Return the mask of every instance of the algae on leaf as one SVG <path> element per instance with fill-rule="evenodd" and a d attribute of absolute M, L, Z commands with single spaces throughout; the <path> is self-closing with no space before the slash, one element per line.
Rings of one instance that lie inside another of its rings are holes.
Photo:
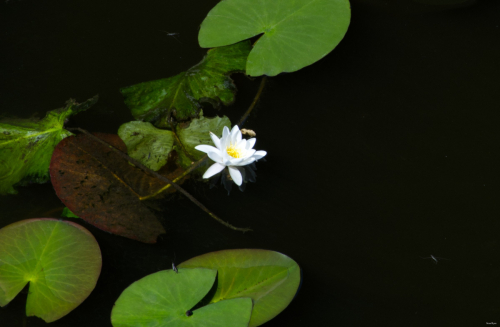
<path fill-rule="evenodd" d="M 52 154 L 55 147 L 61 140 L 73 134 L 64 129 L 65 120 L 72 115 L 79 112 L 87 109 L 97 102 L 98 96 L 94 97 L 80 104 L 76 103 L 73 99 L 68 101 L 66 107 L 50 111 L 47 113 L 46 117 L 40 120 L 24 119 L 8 119 L 0 120 L 0 195 L 9 194 L 16 194 L 15 185 L 30 182 L 45 183 L 49 178 L 49 166 Z"/>
<path fill-rule="evenodd" d="M 125 98 L 125 104 L 130 108 L 134 119 L 153 122 L 159 127 L 169 127 L 168 118 L 173 115 L 177 120 L 185 120 L 197 117 L 201 107 L 201 102 L 208 102 L 216 106 L 221 102 L 225 105 L 233 103 L 236 89 L 229 75 L 234 72 L 244 72 L 247 58 L 252 46 L 247 40 L 233 45 L 209 50 L 207 54 L 201 62 L 184 72 L 172 77 L 138 84 L 120 89 Z"/>
<path fill-rule="evenodd" d="M 226 0 L 218 3 L 208 14 L 201 26 L 199 34 L 199 43 L 203 48 L 225 46 L 262 34 L 249 55 L 246 66 L 246 73 L 251 76 L 257 76 L 264 75 L 273 76 L 283 72 L 291 72 L 296 71 L 317 61 L 322 58 L 335 48 L 345 35 L 350 22 L 350 5 L 348 0 L 297 0 L 293 1 L 243 0 Z"/>

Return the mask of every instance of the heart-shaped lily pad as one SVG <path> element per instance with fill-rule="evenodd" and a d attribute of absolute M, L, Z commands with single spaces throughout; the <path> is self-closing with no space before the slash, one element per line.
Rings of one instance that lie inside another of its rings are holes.
<path fill-rule="evenodd" d="M 179 267 L 188 268 L 196 267 L 214 269 L 218 270 L 218 287 L 210 303 L 217 303 L 223 300 L 245 297 L 250 297 L 253 301 L 254 306 L 249 326 L 258 326 L 270 320 L 287 307 L 297 292 L 301 278 L 300 269 L 296 262 L 287 256 L 274 251 L 254 249 L 242 249 L 238 250 L 227 250 L 208 253 L 183 262 Z"/>
<path fill-rule="evenodd" d="M 116 302 L 111 315 L 111 319 L 113 327 L 144 327 L 148 326 L 163 327 L 191 326 L 218 327 L 222 326 L 241 327 L 248 326 L 252 309 L 252 301 L 249 297 L 223 301 L 192 310 L 195 305 L 208 293 L 214 283 L 217 271 L 211 269 L 197 268 L 195 269 L 178 269 L 177 273 L 172 270 L 161 271 L 147 276 L 134 283 L 124 290 Z"/>
<path fill-rule="evenodd" d="M 235 43 L 263 33 L 248 56 L 246 67 L 246 74 L 253 76 L 267 75 L 273 76 L 283 72 L 291 72 L 296 71 L 317 61 L 322 58 L 335 48 L 345 35 L 350 22 L 350 5 L 348 0 L 296 0 L 292 1 L 270 0 L 226 0 L 218 3 L 208 14 L 201 26 L 199 34 L 199 44 L 203 47 L 219 47 Z"/>
<path fill-rule="evenodd" d="M 8 225 L 0 230 L 0 306 L 5 306 L 30 282 L 26 308 L 26 316 L 37 316 L 48 322 L 54 321 L 66 315 L 84 301 L 94 288 L 101 270 L 101 252 L 95 239 L 86 229 L 75 223 L 53 219 L 28 219 Z"/>

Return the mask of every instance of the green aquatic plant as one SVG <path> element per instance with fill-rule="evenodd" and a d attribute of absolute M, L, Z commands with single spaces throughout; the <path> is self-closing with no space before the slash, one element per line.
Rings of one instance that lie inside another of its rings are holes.
<path fill-rule="evenodd" d="M 226 0 L 218 3 L 208 14 L 201 26 L 198 39 L 200 46 L 207 48 L 225 46 L 259 35 L 259 39 L 255 42 L 246 62 L 246 74 L 253 76 L 267 75 L 274 76 L 282 72 L 294 72 L 319 60 L 333 50 L 343 38 L 348 28 L 350 21 L 350 5 L 348 0 L 299 0 L 291 1 L 247 0 Z"/>
<path fill-rule="evenodd" d="M 132 114 L 136 119 L 155 123 L 156 126 L 165 128 L 171 125 L 168 120 L 172 117 L 179 121 L 197 117 L 202 107 L 201 102 L 209 102 L 216 106 L 221 102 L 226 105 L 233 102 L 236 89 L 229 75 L 232 73 L 244 71 L 247 57 L 251 47 L 249 42 L 243 42 L 229 46 L 217 48 L 210 50 L 201 62 L 192 67 L 188 70 L 172 77 L 138 84 L 120 89 L 125 98 L 125 103 L 131 110 Z"/>
<path fill-rule="evenodd" d="M 230 74 L 241 73 L 252 76 L 274 76 L 283 72 L 294 72 L 319 60 L 335 48 L 345 35 L 350 22 L 350 8 L 348 0 L 300 0 L 294 1 L 224 0 L 213 8 L 202 23 L 198 39 L 201 46 L 211 48 L 201 62 L 174 76 L 121 88 L 125 103 L 136 120 L 122 125 L 118 131 L 118 135 L 91 133 L 79 128 L 70 129 L 82 133 L 76 136 L 63 126 L 68 117 L 93 105 L 97 100 L 97 96 L 81 104 L 70 100 L 65 108 L 50 111 L 43 120 L 0 120 L 0 194 L 15 194 L 15 187 L 27 181 L 44 182 L 50 177 L 57 195 L 66 206 L 63 216 L 81 218 L 106 231 L 151 244 L 165 231 L 148 204 L 151 199 L 160 199 L 173 189 L 182 193 L 209 215 L 229 228 L 245 232 L 250 228 L 237 228 L 222 220 L 178 185 L 188 175 L 201 176 L 209 156 L 217 163 L 204 174 L 206 178 L 228 166 L 232 180 L 243 189 L 246 180 L 243 172 L 234 168 L 261 158 L 266 154 L 252 149 L 256 139 L 243 140 L 239 130 L 259 99 L 266 81 L 263 77 L 255 99 L 237 124 L 231 123 L 226 116 L 203 117 L 204 102 L 217 107 L 234 103 L 236 89 Z M 180 264 L 178 269 L 154 273 L 132 284 L 117 300 L 111 318 L 114 327 L 145 326 L 258 326 L 270 320 L 286 308 L 297 292 L 301 279 L 300 269 L 296 262 L 284 255 L 274 251 L 242 249 L 214 252 L 199 256 Z M 88 231 L 74 223 L 49 219 L 32 219 L 7 226 L 0 230 L 0 306 L 5 306 L 30 282 L 30 289 L 26 309 L 27 315 L 35 315 L 49 322 L 59 319 L 80 304 L 94 288 L 101 269 L 101 259 L 98 245 Z M 233 157 L 224 161 L 223 153 Z M 227 133 L 232 125 L 234 134 Z M 255 37 L 253 45 L 248 39 Z"/>
<path fill-rule="evenodd" d="M 177 272 L 164 270 L 147 276 L 134 283 L 124 290 L 116 302 L 111 314 L 111 322 L 114 327 L 179 326 L 193 326 L 216 327 L 220 326 L 243 327 L 248 326 L 252 310 L 252 300 L 248 297 L 228 300 L 198 308 L 194 308 L 210 290 L 216 278 L 217 270 L 201 268 L 185 269 L 179 268 Z"/>
<path fill-rule="evenodd" d="M 288 306 L 297 292 L 301 280 L 299 267 L 295 261 L 285 255 L 274 251 L 253 249 L 241 249 L 214 252 L 195 257 L 179 265 L 177 270 L 165 270 L 146 276 L 125 289 L 116 302 L 111 315 L 113 327 L 180 326 L 259 326 L 273 318 Z M 209 292 L 212 287 L 216 292 Z"/>
<path fill-rule="evenodd" d="M 52 153 L 56 145 L 63 139 L 73 134 L 64 128 L 64 124 L 69 117 L 77 113 L 88 109 L 97 102 L 98 97 L 96 96 L 80 104 L 76 103 L 75 100 L 69 100 L 64 108 L 49 111 L 43 119 L 6 119 L 0 120 L 0 195 L 11 194 L 16 194 L 17 192 L 15 188 L 16 184 L 21 185 L 31 182 L 44 183 L 48 181 L 49 177 L 49 165 Z"/>
<path fill-rule="evenodd" d="M 14 223 L 0 229 L 0 306 L 6 306 L 29 282 L 29 290 L 26 307 L 26 316 L 37 316 L 48 322 L 54 321 L 66 315 L 84 301 L 92 291 L 95 286 L 101 270 L 101 252 L 95 239 L 89 231 L 75 223 L 53 219 L 29 219 Z"/>

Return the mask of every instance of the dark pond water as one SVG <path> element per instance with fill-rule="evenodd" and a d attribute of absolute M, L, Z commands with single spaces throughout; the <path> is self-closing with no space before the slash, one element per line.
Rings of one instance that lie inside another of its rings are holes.
<path fill-rule="evenodd" d="M 168 232 L 153 246 L 114 236 L 80 222 L 96 236 L 103 254 L 103 271 L 95 289 L 83 304 L 51 326 L 110 326 L 110 310 L 123 289 L 147 274 L 170 268 L 175 253 L 176 263 L 215 250 L 238 248 L 260 248 L 281 251 L 296 260 L 304 271 L 302 289 L 288 308 L 265 326 L 483 326 L 490 322 L 500 323 L 500 209 L 499 200 L 500 18 L 500 1 L 466 1 L 455 5 L 431 6 L 409 1 L 352 0 L 352 25 L 339 47 L 321 61 L 298 72 L 271 78 L 256 110 L 245 126 L 258 132 L 258 148 L 268 151 L 267 162 L 258 163 L 258 182 L 228 196 L 222 188 L 211 190 L 201 184 L 187 183 L 185 188 L 220 216 L 238 226 L 250 226 L 256 231 L 242 235 L 218 224 L 182 196 L 168 205 L 163 217 Z M 0 63 L 0 112 L 24 117 L 60 107 L 69 97 L 82 101 L 98 93 L 101 100 L 89 111 L 75 116 L 69 124 L 93 131 L 115 133 L 122 123 L 133 120 L 118 89 L 124 86 L 174 75 L 196 64 L 206 52 L 196 42 L 200 22 L 217 1 L 81 1 L 13 0 L 0 3 L 0 43 L 3 51 Z M 0 197 L 0 227 L 22 219 L 58 215 L 63 206 L 49 184 L 21 188 L 19 195 Z M 40 318 L 24 318 L 25 294 L 21 294 L 0 312 L 0 326 L 46 326 Z M 249 105 L 260 81 L 235 77 L 239 92 L 234 105 L 221 111 L 235 122 Z M 420 258 L 432 255 L 451 259 L 437 263 Z M 179 33 L 177 41 L 162 32 Z"/>

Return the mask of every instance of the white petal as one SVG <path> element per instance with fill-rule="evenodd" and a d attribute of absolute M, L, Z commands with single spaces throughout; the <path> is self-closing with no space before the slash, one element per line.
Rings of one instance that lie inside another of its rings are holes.
<path fill-rule="evenodd" d="M 238 131 L 235 136 L 234 143 L 234 144 L 238 144 L 242 139 L 242 134 L 238 129 Z"/>
<path fill-rule="evenodd" d="M 230 131 L 228 127 L 226 126 L 224 126 L 223 130 L 222 139 L 223 139 L 227 138 L 230 134 Z"/>
<path fill-rule="evenodd" d="M 250 164 L 256 160 L 254 157 L 249 157 L 251 158 L 247 158 L 236 164 L 233 165 L 235 166 L 245 166 L 249 164 Z"/>
<path fill-rule="evenodd" d="M 238 125 L 234 125 L 234 126 L 231 131 L 231 143 L 235 145 L 237 144 L 240 139 L 241 141 L 241 133 L 239 129 Z M 239 135 L 239 139 L 238 137 Z"/>
<path fill-rule="evenodd" d="M 211 152 L 219 152 L 219 149 L 216 148 L 212 146 L 208 145 L 199 145 L 195 147 L 195 149 L 206 153 Z"/>
<path fill-rule="evenodd" d="M 231 177 L 235 183 L 236 184 L 239 186 L 242 184 L 242 176 L 240 171 L 236 168 L 229 166 L 229 172 L 231 176 Z"/>
<path fill-rule="evenodd" d="M 236 147 L 244 151 L 246 151 L 246 146 L 247 140 L 245 139 L 243 139 L 239 141 L 236 145 Z"/>
<path fill-rule="evenodd" d="M 224 164 L 228 166 L 237 165 L 245 159 L 243 158 L 234 158 L 229 156 L 230 159 L 226 159 L 224 162 Z"/>
<path fill-rule="evenodd" d="M 248 139 L 246 144 L 247 150 L 252 149 L 256 142 L 256 138 L 250 138 L 252 139 Z"/>
<path fill-rule="evenodd" d="M 221 163 L 223 162 L 222 157 L 220 151 L 214 152 L 216 151 L 209 151 L 207 154 L 209 158 L 213 160 L 215 162 L 223 164 Z"/>
<path fill-rule="evenodd" d="M 208 178 L 209 178 L 223 170 L 226 167 L 223 165 L 218 163 L 214 163 L 213 165 L 209 167 L 205 173 L 204 172 L 203 178 L 207 179 Z"/>
<path fill-rule="evenodd" d="M 252 156 L 257 160 L 258 160 L 262 158 L 267 155 L 267 152 L 265 151 L 256 151 L 256 153 Z"/>
<path fill-rule="evenodd" d="M 212 140 L 214 144 L 219 150 L 221 149 L 220 144 L 220 140 L 214 133 L 210 132 L 210 135 Z"/>
<path fill-rule="evenodd" d="M 245 154 L 243 158 L 246 159 L 254 155 L 256 151 L 255 149 L 250 149 L 252 150 L 248 150 Z"/>
<path fill-rule="evenodd" d="M 225 152 L 226 148 L 230 142 L 230 132 L 228 127 L 226 125 L 223 130 L 223 134 L 221 140 L 220 138 L 221 151 L 224 152 Z"/>

